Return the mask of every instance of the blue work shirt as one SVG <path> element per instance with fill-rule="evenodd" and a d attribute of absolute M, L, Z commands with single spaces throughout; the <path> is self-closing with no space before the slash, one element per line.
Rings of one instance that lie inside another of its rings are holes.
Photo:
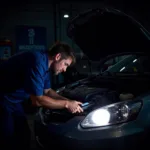
<path fill-rule="evenodd" d="M 8 101 L 12 103 L 17 103 L 22 101 L 27 97 L 32 94 L 38 96 L 43 95 L 44 88 L 45 89 L 47 89 L 51 87 L 50 78 L 50 72 L 48 66 L 48 55 L 47 51 L 27 51 L 25 52 L 21 52 L 12 56 L 12 57 L 5 62 L 0 65 L 0 102 L 2 98 L 4 102 L 5 101 Z"/>

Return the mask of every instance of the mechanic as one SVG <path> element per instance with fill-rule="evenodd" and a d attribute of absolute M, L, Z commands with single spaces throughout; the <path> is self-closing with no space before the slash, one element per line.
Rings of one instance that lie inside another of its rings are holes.
<path fill-rule="evenodd" d="M 73 53 L 72 49 L 68 44 L 61 42 L 55 44 L 47 51 L 31 51 L 21 52 L 12 56 L 6 61 L 0 65 L 0 71 L 1 69 L 0 78 L 0 141 L 1 139 L 0 145 L 0 149 L 5 149 L 9 148 L 17 150 L 20 149 L 29 149 L 30 143 L 30 132 L 27 120 L 22 106 L 22 102 L 29 96 L 29 98 L 32 102 L 33 105 L 38 106 L 46 107 L 52 109 L 66 109 L 72 113 L 80 113 L 84 110 L 79 106 L 83 103 L 75 100 L 70 100 L 58 94 L 53 90 L 51 88 L 50 76 L 53 72 L 56 76 L 57 75 L 62 72 L 65 72 L 67 68 L 75 63 L 76 59 Z"/>

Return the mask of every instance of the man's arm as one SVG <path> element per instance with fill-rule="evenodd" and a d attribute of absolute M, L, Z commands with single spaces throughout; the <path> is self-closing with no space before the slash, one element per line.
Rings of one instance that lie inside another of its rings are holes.
<path fill-rule="evenodd" d="M 32 104 L 36 106 L 41 106 L 53 109 L 62 109 L 66 108 L 66 106 L 68 102 L 68 100 L 61 100 L 57 99 L 57 100 L 51 97 L 45 95 L 39 96 L 31 95 L 30 97 L 32 101 Z"/>
<path fill-rule="evenodd" d="M 55 99 L 45 95 L 39 96 L 31 95 L 30 97 L 33 105 L 37 106 L 41 106 L 51 109 L 65 109 L 65 108 L 69 110 L 69 111 L 73 113 L 80 112 L 78 113 L 83 112 L 83 110 L 79 105 L 83 103 L 76 101 L 73 100 L 73 101 L 59 99 Z"/>
<path fill-rule="evenodd" d="M 50 88 L 49 89 L 45 89 L 44 91 L 44 95 L 51 97 L 55 99 L 56 99 L 69 100 L 67 98 L 60 95 Z"/>

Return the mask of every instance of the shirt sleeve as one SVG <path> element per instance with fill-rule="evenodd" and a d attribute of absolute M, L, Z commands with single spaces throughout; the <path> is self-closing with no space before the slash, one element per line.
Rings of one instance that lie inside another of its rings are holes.
<path fill-rule="evenodd" d="M 48 89 L 51 88 L 51 84 L 50 80 L 51 76 L 50 77 L 50 72 L 47 72 L 46 76 L 45 77 L 44 85 L 44 89 Z"/>
<path fill-rule="evenodd" d="M 24 86 L 25 91 L 29 94 L 32 94 L 38 96 L 43 95 L 44 83 L 44 78 L 45 70 L 43 65 L 39 63 L 37 64 L 36 62 L 34 66 L 32 63 L 31 67 L 28 68 L 26 75 Z"/>

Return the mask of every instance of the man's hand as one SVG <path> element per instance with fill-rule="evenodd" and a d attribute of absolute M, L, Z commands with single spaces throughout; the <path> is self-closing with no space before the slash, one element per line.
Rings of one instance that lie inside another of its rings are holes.
<path fill-rule="evenodd" d="M 82 103 L 78 101 L 69 100 L 71 101 L 68 100 L 65 107 L 72 113 L 79 113 L 83 112 L 83 110 L 80 106 Z"/>

